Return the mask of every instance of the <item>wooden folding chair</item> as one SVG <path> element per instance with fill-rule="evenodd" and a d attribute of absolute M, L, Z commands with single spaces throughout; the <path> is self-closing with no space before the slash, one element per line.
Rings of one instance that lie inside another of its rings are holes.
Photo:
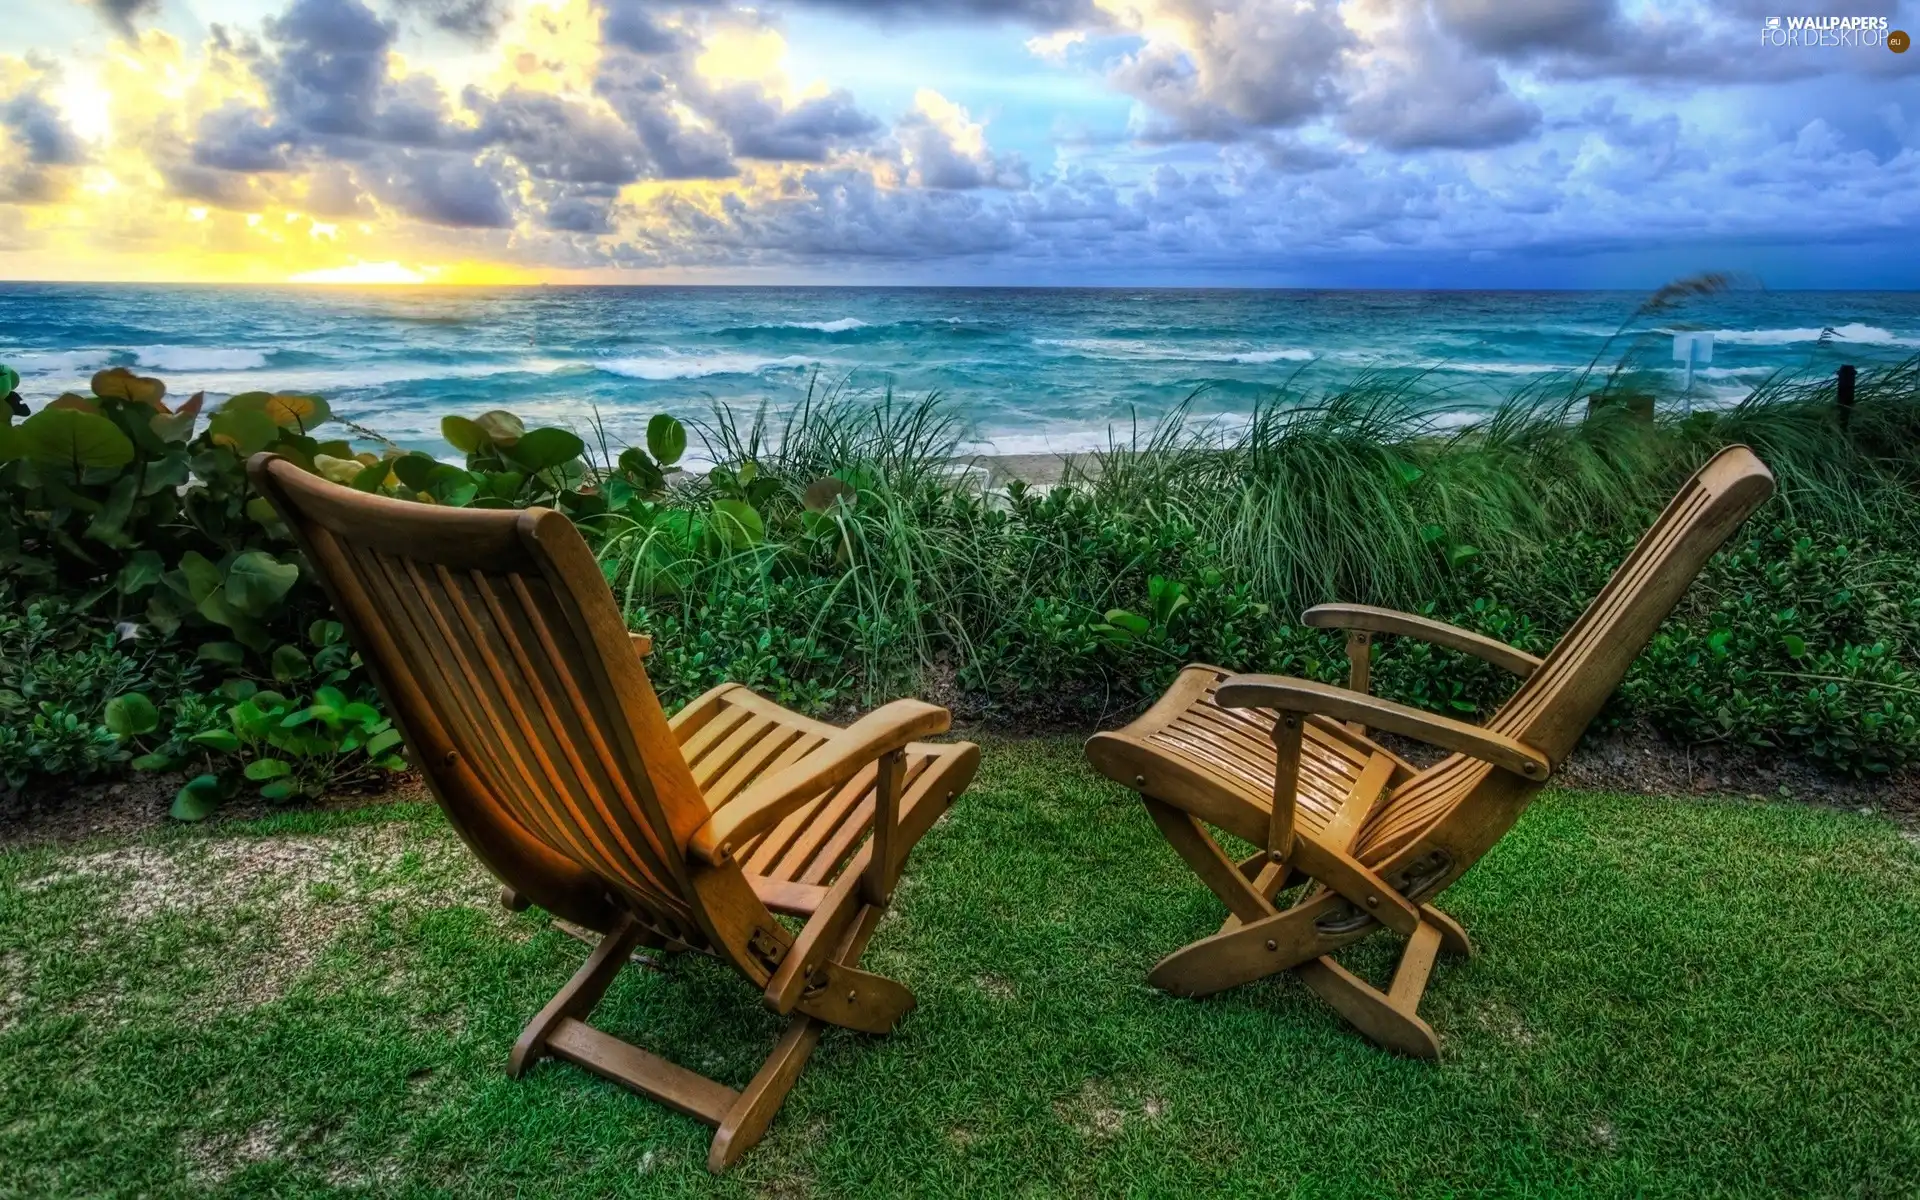
<path fill-rule="evenodd" d="M 1324 605 L 1304 614 L 1309 625 L 1350 630 L 1350 688 L 1274 676 L 1236 675 L 1203 664 L 1186 668 L 1165 695 L 1133 724 L 1091 738 L 1086 755 L 1101 773 L 1139 792 L 1159 830 L 1231 912 L 1221 929 L 1163 959 L 1149 981 L 1175 995 L 1200 996 L 1289 969 L 1374 1042 L 1411 1055 L 1433 1057 L 1439 1041 L 1416 1012 L 1438 952 L 1471 953 L 1466 933 L 1431 902 L 1503 836 L 1580 736 L 1707 560 L 1774 489 L 1771 474 L 1749 449 L 1735 446 L 1719 453 L 1690 480 L 1544 662 L 1510 646 L 1426 618 L 1364 606 Z M 1526 680 L 1483 728 L 1366 695 L 1369 642 L 1375 632 L 1411 636 L 1473 654 Z M 1330 955 L 1384 927 L 1408 938 L 1398 968 L 1384 991 L 1360 979 Z M 1370 726 L 1454 752 L 1432 767 L 1419 769 L 1365 736 Z M 1237 863 L 1223 851 L 1207 825 L 1254 844 L 1259 852 Z M 1280 904 L 1279 893 L 1298 885 L 1292 904 Z"/>
<path fill-rule="evenodd" d="M 790 712 L 735 684 L 716 688 L 667 720 L 595 558 L 576 529 L 558 512 L 450 509 L 362 494 L 324 481 L 270 454 L 252 458 L 248 474 L 293 530 L 377 684 L 418 766 L 455 829 L 516 902 L 530 901 L 602 937 L 585 965 L 523 1031 L 508 1064 L 516 1078 L 544 1055 L 567 1059 L 717 1127 L 707 1165 L 721 1172 L 762 1137 L 827 1024 L 884 1034 L 915 1004 L 907 987 L 856 966 L 891 898 L 905 855 L 974 776 L 978 747 L 916 741 L 948 729 L 948 711 L 913 700 L 894 701 L 842 730 Z M 703 950 L 732 965 L 790 1024 L 752 1081 L 739 1092 L 590 1027 L 588 1016 L 636 947 Z M 775 913 L 805 922 L 792 933 Z"/>

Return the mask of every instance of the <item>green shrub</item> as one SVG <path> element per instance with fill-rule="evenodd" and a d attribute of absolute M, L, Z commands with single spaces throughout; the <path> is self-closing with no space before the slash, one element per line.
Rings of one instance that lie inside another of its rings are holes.
<path fill-rule="evenodd" d="M 688 430 L 656 416 L 641 448 L 525 425 L 506 411 L 442 422 L 462 466 L 399 450 L 354 427 L 363 447 L 314 435 L 332 415 L 319 397 L 258 393 L 230 398 L 195 431 L 200 397 L 170 412 L 160 381 L 103 371 L 91 397 L 70 396 L 0 430 L 0 583 L 15 615 L 0 624 L 0 768 L 9 784 L 137 767 L 187 772 L 176 813 L 191 818 L 250 784 L 274 800 L 367 784 L 400 765 L 397 740 L 305 564 L 242 470 L 245 455 L 266 448 L 343 485 L 431 504 L 497 508 L 554 505 L 580 522 L 630 622 L 656 637 L 649 670 L 669 707 L 731 679 L 806 711 L 869 705 L 903 691 L 931 691 L 975 716 L 1016 727 L 1113 722 L 1148 702 L 1190 660 L 1340 682 L 1347 672 L 1341 636 L 1296 624 L 1300 609 L 1333 598 L 1418 611 L 1543 654 L 1584 608 L 1687 472 L 1727 442 L 1753 443 L 1780 477 L 1781 493 L 1709 566 L 1601 716 L 1601 727 L 1642 720 L 1678 738 L 1801 755 L 1846 773 L 1886 773 L 1920 757 L 1920 450 L 1920 361 L 1862 375 L 1851 429 L 1838 427 L 1829 382 L 1773 380 L 1732 411 L 1650 418 L 1621 378 L 1577 381 L 1562 397 L 1528 391 L 1473 427 L 1438 430 L 1412 385 L 1364 380 L 1323 396 L 1283 393 L 1225 438 L 1178 413 L 1140 442 L 1114 447 L 1064 487 L 983 494 L 955 464 L 962 427 L 940 404 L 811 399 L 777 429 L 722 408 L 694 429 L 712 469 L 667 482 L 687 450 Z M 1461 716 L 1484 717 L 1513 689 L 1510 677 L 1455 652 L 1381 638 L 1372 678 L 1381 695 Z"/>

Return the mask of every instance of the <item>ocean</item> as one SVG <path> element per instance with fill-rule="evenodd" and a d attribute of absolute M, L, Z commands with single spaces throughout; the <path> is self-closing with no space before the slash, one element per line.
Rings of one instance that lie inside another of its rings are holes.
<path fill-rule="evenodd" d="M 437 430 L 441 415 L 507 408 L 536 423 L 584 425 L 598 417 L 616 438 L 633 441 L 655 411 L 702 419 L 717 403 L 785 412 L 812 392 L 858 398 L 940 396 L 966 424 L 969 450 L 1007 454 L 1083 451 L 1128 437 L 1192 396 L 1196 412 L 1232 420 L 1285 387 L 1311 396 L 1367 373 L 1410 379 L 1435 408 L 1455 415 L 1482 411 L 1517 389 L 1550 384 L 1596 359 L 1608 366 L 1630 349 L 1677 392 L 1670 332 L 1682 328 L 1714 332 L 1713 362 L 1697 372 L 1690 404 L 1731 405 L 1775 371 L 1826 373 L 1845 361 L 1868 367 L 1920 354 L 1920 293 L 1732 292 L 1693 301 L 1614 335 L 1646 297 L 1634 292 L 1411 292 L 1077 289 L 684 288 L 341 289 L 194 286 L 0 284 L 0 358 L 22 374 L 22 392 L 35 407 L 107 366 L 124 365 L 164 378 L 172 395 L 280 390 L 322 393 L 337 413 L 409 447 L 446 454 Z"/>

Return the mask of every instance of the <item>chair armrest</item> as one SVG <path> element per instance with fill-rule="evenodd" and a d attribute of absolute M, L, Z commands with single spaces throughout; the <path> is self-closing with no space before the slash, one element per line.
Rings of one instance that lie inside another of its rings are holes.
<path fill-rule="evenodd" d="M 638 632 L 629 632 L 630 644 L 634 650 L 637 657 L 644 660 L 651 652 L 653 647 L 653 641 L 650 634 Z"/>
<path fill-rule="evenodd" d="M 1357 604 L 1324 604 L 1308 609 L 1302 616 L 1303 624 L 1318 628 L 1339 628 L 1412 637 L 1472 655 L 1525 679 L 1543 663 L 1541 659 L 1504 643 L 1467 630 L 1425 617 L 1389 609 Z"/>
<path fill-rule="evenodd" d="M 1359 722 L 1483 760 L 1537 782 L 1551 774 L 1552 764 L 1543 753 L 1510 737 L 1398 703 L 1336 687 L 1298 679 L 1268 675 L 1235 675 L 1220 683 L 1214 701 L 1222 707 L 1275 709 L 1314 714 L 1337 720 Z"/>
<path fill-rule="evenodd" d="M 947 731 L 951 722 L 948 710 L 916 700 L 902 699 L 885 705 L 838 732 L 816 749 L 777 773 L 758 780 L 728 802 L 691 836 L 687 851 L 711 865 L 721 865 L 743 842 L 772 827 L 799 805 L 849 781 L 869 763 L 916 740 Z"/>

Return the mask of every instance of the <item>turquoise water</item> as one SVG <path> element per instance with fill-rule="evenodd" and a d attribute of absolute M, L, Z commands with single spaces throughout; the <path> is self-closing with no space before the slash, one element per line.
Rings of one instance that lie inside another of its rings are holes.
<path fill-rule="evenodd" d="M 1775 370 L 1828 372 L 1844 361 L 1870 366 L 1920 353 L 1920 293 L 1738 292 L 1701 300 L 1637 326 L 1609 348 L 1608 340 L 1645 297 L 1637 293 L 1344 292 L 1084 289 L 521 288 L 367 290 L 0 284 L 0 357 L 22 373 L 22 392 L 35 406 L 111 364 L 161 375 L 176 395 L 204 390 L 216 396 L 261 388 L 321 392 L 337 412 L 410 446 L 439 452 L 438 417 L 504 407 L 541 422 L 582 424 L 598 413 L 616 437 L 634 438 L 654 411 L 699 418 L 717 402 L 788 409 L 812 387 L 865 395 L 941 393 L 968 424 L 973 444 L 1007 453 L 1088 449 L 1198 393 L 1203 413 L 1243 414 L 1284 384 L 1315 392 L 1371 370 L 1401 377 L 1417 373 L 1436 407 L 1470 413 L 1515 390 L 1638 347 L 1647 365 L 1678 387 L 1668 331 L 1680 327 L 1716 332 L 1713 363 L 1698 373 L 1693 403 L 1730 404 Z"/>

